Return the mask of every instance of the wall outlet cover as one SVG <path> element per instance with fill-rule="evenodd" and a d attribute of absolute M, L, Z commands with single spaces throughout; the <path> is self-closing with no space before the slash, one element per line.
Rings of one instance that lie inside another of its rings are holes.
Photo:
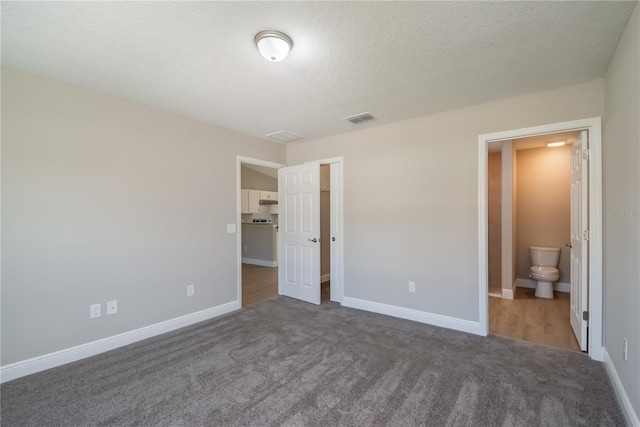
<path fill-rule="evenodd" d="M 114 300 L 107 302 L 107 315 L 112 315 L 117 313 L 118 311 L 118 309 L 117 300 Z"/>
<path fill-rule="evenodd" d="M 101 304 L 93 304 L 91 305 L 90 306 L 90 319 L 101 317 Z"/>
<path fill-rule="evenodd" d="M 187 286 L 187 296 L 193 296 L 195 293 L 195 285 L 192 284 Z"/>

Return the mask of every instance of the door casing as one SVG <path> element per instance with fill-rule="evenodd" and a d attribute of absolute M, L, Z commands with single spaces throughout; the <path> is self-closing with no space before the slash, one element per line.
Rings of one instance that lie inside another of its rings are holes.
<path fill-rule="evenodd" d="M 488 206 L 487 199 L 488 195 L 487 180 L 488 163 L 487 144 L 496 141 L 509 140 L 547 134 L 570 131 L 587 130 L 589 134 L 590 146 L 590 158 L 588 178 L 589 194 L 589 214 L 588 227 L 589 233 L 588 250 L 589 314 L 588 353 L 591 359 L 603 361 L 603 270 L 602 199 L 602 117 L 595 117 L 585 119 L 511 130 L 479 135 L 478 158 L 478 210 L 479 296 L 479 314 L 480 334 L 486 336 L 488 332 Z"/>
<path fill-rule="evenodd" d="M 238 306 L 242 308 L 242 266 L 241 205 L 241 167 L 243 163 L 250 164 L 278 169 L 288 166 L 284 164 L 242 156 L 237 156 L 236 173 L 236 187 L 237 191 L 236 198 L 236 226 L 237 230 L 236 243 L 237 252 L 236 256 L 237 260 L 237 296 Z M 344 216 L 343 213 L 344 205 L 343 201 L 344 187 L 344 161 L 343 157 L 335 157 L 316 160 L 320 165 L 327 164 L 341 164 L 341 179 L 339 183 L 339 188 L 333 189 L 339 193 L 340 201 L 340 210 L 336 215 L 338 218 L 340 230 L 344 230 L 343 220 Z M 341 301 L 344 294 L 344 250 L 342 250 L 335 258 L 339 260 L 341 266 L 338 270 L 339 277 L 338 279 L 342 286 L 338 297 Z M 342 237 L 342 249 L 344 248 L 345 242 L 343 233 L 341 233 Z M 331 252 L 331 259 L 334 259 L 334 254 Z M 279 241 L 276 246 L 279 248 Z M 277 257 L 280 258 L 280 253 Z"/>

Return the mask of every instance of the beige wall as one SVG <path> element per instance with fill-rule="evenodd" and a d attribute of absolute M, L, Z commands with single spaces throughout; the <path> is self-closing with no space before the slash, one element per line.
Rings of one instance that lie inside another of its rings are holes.
<path fill-rule="evenodd" d="M 272 178 L 264 174 L 258 172 L 252 169 L 242 165 L 241 170 L 241 184 L 242 188 L 247 189 L 259 190 L 264 191 L 278 191 L 278 184 L 277 179 Z"/>
<path fill-rule="evenodd" d="M 501 262 L 502 252 L 501 248 L 502 244 L 502 223 L 501 218 L 502 214 L 501 201 L 502 188 L 501 183 L 502 170 L 501 163 L 501 152 L 488 153 L 488 267 L 489 289 L 501 290 Z"/>
<path fill-rule="evenodd" d="M 236 155 L 285 163 L 285 147 L 222 128 L 42 77 L 2 68 L 2 233 L 1 364 L 4 365 L 104 338 L 237 300 L 236 235 L 226 233 L 226 223 L 236 223 Z M 89 320 L 89 304 L 102 303 L 103 317 Z M 106 317 L 105 302 L 118 299 L 119 314 Z M 196 295 L 190 299 L 186 297 L 186 285 L 195 283 Z"/>
<path fill-rule="evenodd" d="M 502 231 L 501 235 L 502 241 L 501 275 L 502 283 L 502 293 L 503 297 L 510 298 L 514 297 L 516 262 L 515 250 L 516 246 L 516 203 L 517 199 L 516 184 L 516 174 L 517 170 L 516 159 L 516 150 L 514 149 L 512 140 L 502 141 L 501 161 L 502 173 L 501 179 L 502 189 L 501 198 L 505 202 L 501 204 L 502 210 L 501 222 L 502 226 Z"/>
<path fill-rule="evenodd" d="M 344 157 L 344 215 L 345 257 L 344 262 L 345 296 L 474 321 L 479 320 L 478 268 L 478 135 L 487 133 L 603 115 L 603 80 L 597 80 L 589 83 L 528 95 L 364 129 L 345 134 L 292 144 L 287 147 L 287 164 L 340 156 Z M 409 293 L 407 283 L 411 280 L 416 282 L 416 293 Z"/>
<path fill-rule="evenodd" d="M 560 272 L 559 282 L 570 283 L 569 249 L 564 245 L 570 242 L 570 146 L 552 148 L 544 147 L 516 151 L 516 191 L 517 195 L 516 210 L 516 278 L 528 279 L 531 265 L 528 246 L 532 245 L 557 247 L 561 249 L 561 258 L 558 268 Z"/>
<path fill-rule="evenodd" d="M 605 307 L 604 312 L 605 348 L 608 353 L 635 411 L 636 417 L 640 416 L 640 262 L 640 165 L 640 7 L 637 3 L 607 71 L 605 82 L 606 92 L 606 112 L 604 126 L 604 281 Z M 623 337 L 628 339 L 628 360 L 624 360 L 622 355 Z"/>
<path fill-rule="evenodd" d="M 320 214 L 321 218 L 321 275 L 325 275 L 330 274 L 330 190 L 330 165 L 320 165 L 320 180 L 321 190 L 320 194 L 321 212 Z"/>

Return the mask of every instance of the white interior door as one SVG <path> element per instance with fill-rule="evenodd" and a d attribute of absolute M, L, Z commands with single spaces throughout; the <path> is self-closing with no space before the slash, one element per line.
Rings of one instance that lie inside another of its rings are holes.
<path fill-rule="evenodd" d="M 330 209 L 330 234 L 331 238 L 330 247 L 330 275 L 331 279 L 330 286 L 330 300 L 341 303 L 344 293 L 344 289 L 343 284 L 344 280 L 343 261 L 343 234 L 342 229 L 343 225 L 342 216 L 343 201 L 342 168 L 342 163 L 330 163 L 331 194 Z"/>
<path fill-rule="evenodd" d="M 319 305 L 321 301 L 320 274 L 320 202 L 319 163 L 315 162 L 279 169 L 278 175 L 279 196 L 279 294 Z"/>
<path fill-rule="evenodd" d="M 583 317 L 583 313 L 587 311 L 588 303 L 588 192 L 588 136 L 587 131 L 582 131 L 579 138 L 575 141 L 571 149 L 571 238 L 570 245 L 571 249 L 570 260 L 571 271 L 570 320 L 571 325 L 582 351 L 587 351 L 587 322 Z"/>

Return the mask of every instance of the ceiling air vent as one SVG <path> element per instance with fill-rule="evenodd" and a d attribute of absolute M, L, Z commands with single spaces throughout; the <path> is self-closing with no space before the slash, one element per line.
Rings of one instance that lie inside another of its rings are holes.
<path fill-rule="evenodd" d="M 344 120 L 346 120 L 352 123 L 353 124 L 358 124 L 363 123 L 369 121 L 375 120 L 376 118 L 368 112 L 364 112 L 366 113 L 361 113 L 356 115 L 344 118 Z"/>
<path fill-rule="evenodd" d="M 286 131 L 279 131 L 269 134 L 266 135 L 266 136 L 274 139 L 281 142 L 287 142 L 294 141 L 300 139 L 304 138 L 303 137 Z"/>

